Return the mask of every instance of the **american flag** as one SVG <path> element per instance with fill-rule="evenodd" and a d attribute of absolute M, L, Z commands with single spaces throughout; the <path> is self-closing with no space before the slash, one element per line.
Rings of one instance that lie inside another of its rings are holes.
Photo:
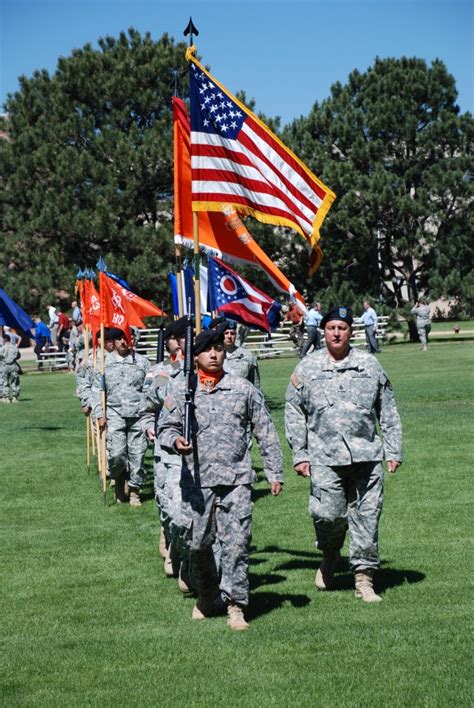
<path fill-rule="evenodd" d="M 187 57 L 190 61 L 191 150 L 193 211 L 219 211 L 224 203 L 233 204 L 239 212 L 250 214 L 260 221 L 290 227 L 296 230 L 315 248 L 319 239 L 319 228 L 335 197 L 334 193 L 327 187 L 248 109 L 210 75 L 188 49 Z"/>
<path fill-rule="evenodd" d="M 262 292 L 226 264 L 214 257 L 208 257 L 208 290 L 209 310 L 218 312 L 238 321 L 269 332 L 278 324 L 278 315 L 281 305 Z"/>

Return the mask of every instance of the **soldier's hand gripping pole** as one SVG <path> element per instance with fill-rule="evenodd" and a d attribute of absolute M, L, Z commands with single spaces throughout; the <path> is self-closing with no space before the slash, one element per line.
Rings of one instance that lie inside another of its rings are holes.
<path fill-rule="evenodd" d="M 191 443 L 191 429 L 192 419 L 194 390 L 193 385 L 194 364 L 193 351 L 193 329 L 191 309 L 191 300 L 189 297 L 188 302 L 188 320 L 186 328 L 185 337 L 184 368 L 184 372 L 186 381 L 184 410 L 183 417 L 183 435 L 187 446 Z"/>

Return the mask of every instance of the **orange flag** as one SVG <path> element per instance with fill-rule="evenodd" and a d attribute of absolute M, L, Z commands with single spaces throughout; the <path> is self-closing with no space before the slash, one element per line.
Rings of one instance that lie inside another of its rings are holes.
<path fill-rule="evenodd" d="M 158 316 L 166 316 L 166 313 L 149 301 L 144 299 L 127 289 L 111 278 L 104 272 L 100 272 L 100 290 L 101 322 L 108 327 L 116 327 L 122 329 L 128 334 L 127 330 L 129 326 L 145 327 L 141 317 Z"/>
<path fill-rule="evenodd" d="M 199 245 L 218 258 L 226 257 L 235 262 L 241 262 L 261 267 L 275 286 L 280 290 L 295 298 L 304 306 L 304 300 L 293 285 L 254 240 L 239 217 L 234 207 L 225 205 L 222 210 L 226 213 L 198 211 L 199 231 Z M 190 129 L 189 116 L 184 102 L 178 98 L 173 98 L 174 136 L 174 222 L 175 244 L 193 247 L 193 226 L 191 184 Z"/>

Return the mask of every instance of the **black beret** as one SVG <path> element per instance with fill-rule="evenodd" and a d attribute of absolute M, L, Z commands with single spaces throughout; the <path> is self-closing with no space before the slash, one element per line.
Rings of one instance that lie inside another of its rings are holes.
<path fill-rule="evenodd" d="M 108 341 L 112 341 L 117 340 L 123 338 L 127 339 L 125 332 L 121 329 L 117 328 L 104 328 L 104 340 Z"/>
<path fill-rule="evenodd" d="M 212 319 L 209 324 L 209 329 L 214 329 L 220 325 L 221 325 L 227 321 L 226 317 L 221 315 Z"/>
<path fill-rule="evenodd" d="M 333 308 L 325 314 L 320 323 L 320 328 L 324 328 L 329 321 L 336 320 L 344 321 L 350 326 L 352 325 L 353 321 L 352 313 L 351 309 L 345 306 L 339 306 Z"/>
<path fill-rule="evenodd" d="M 197 336 L 194 342 L 193 351 L 194 355 L 198 355 L 204 351 L 210 346 L 217 343 L 223 344 L 224 340 L 224 332 L 226 328 L 225 323 L 219 325 L 216 329 L 210 329 L 201 331 Z"/>
<path fill-rule="evenodd" d="M 188 325 L 188 316 L 184 316 L 174 321 L 169 324 L 168 325 L 165 330 L 164 335 L 165 340 L 172 336 L 176 338 L 184 337 L 185 335 L 187 325 Z"/>

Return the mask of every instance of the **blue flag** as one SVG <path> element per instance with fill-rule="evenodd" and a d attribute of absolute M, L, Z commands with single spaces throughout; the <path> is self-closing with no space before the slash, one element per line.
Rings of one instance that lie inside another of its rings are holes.
<path fill-rule="evenodd" d="M 30 329 L 35 327 L 33 320 L 29 317 L 19 305 L 12 300 L 2 288 L 0 288 L 0 326 L 9 326 L 16 330 L 19 330 L 32 337 Z"/>

